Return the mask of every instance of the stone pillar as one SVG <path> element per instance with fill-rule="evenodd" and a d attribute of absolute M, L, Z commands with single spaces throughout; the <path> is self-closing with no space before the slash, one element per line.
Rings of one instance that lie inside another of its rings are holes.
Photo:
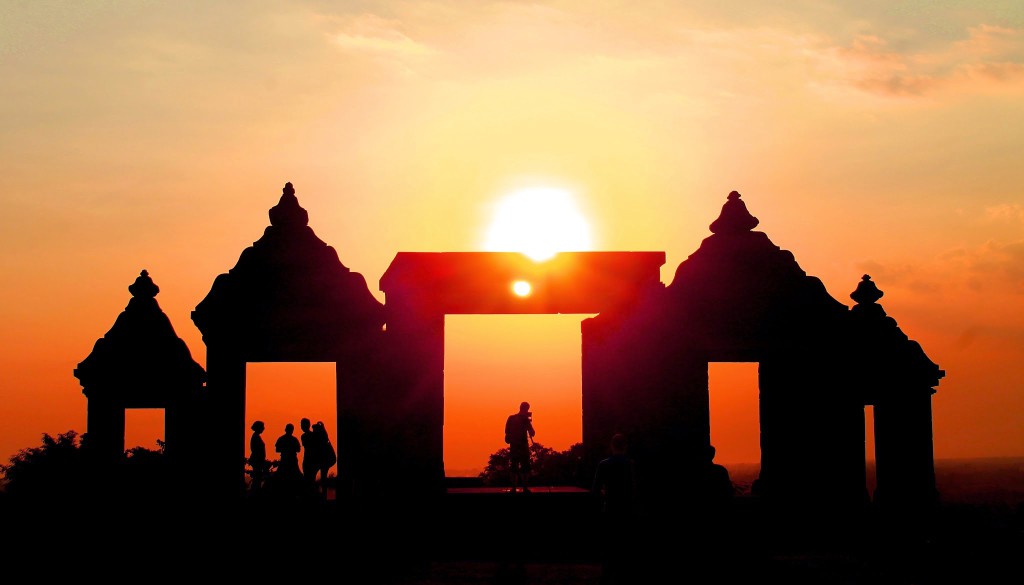
<path fill-rule="evenodd" d="M 207 437 L 207 454 L 205 458 L 203 472 L 210 482 L 210 494 L 215 497 L 237 497 L 245 493 L 245 459 L 247 455 L 248 428 L 245 423 L 246 362 L 241 356 L 211 343 L 208 347 L 207 367 L 208 383 L 207 387 L 209 408 L 204 430 Z M 282 433 L 284 429 L 267 429 L 268 458 L 273 458 L 273 442 Z"/>
<path fill-rule="evenodd" d="M 926 509 L 937 501 L 933 452 L 931 398 L 932 388 L 923 388 L 888 396 L 874 407 L 875 425 L 877 485 L 874 499 L 879 506 L 888 509 L 902 508 L 908 510 Z"/>
<path fill-rule="evenodd" d="M 396 432 L 395 439 L 400 446 L 396 452 L 402 454 L 395 464 L 404 471 L 399 477 L 420 495 L 444 493 L 443 435 L 444 415 L 444 314 L 422 312 L 394 307 L 389 315 L 387 335 L 393 345 L 395 386 L 391 401 L 386 405 L 393 412 L 392 425 Z"/>
<path fill-rule="evenodd" d="M 124 437 L 125 431 L 125 410 L 119 401 L 110 398 L 92 397 L 88 401 L 87 424 L 85 443 L 92 461 L 99 465 L 114 465 L 120 462 L 125 449 Z M 114 394 L 108 391 L 101 394 Z"/>

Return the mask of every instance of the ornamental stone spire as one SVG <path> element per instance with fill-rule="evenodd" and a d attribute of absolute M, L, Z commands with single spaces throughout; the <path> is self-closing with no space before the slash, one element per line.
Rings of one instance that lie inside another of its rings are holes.
<path fill-rule="evenodd" d="M 306 210 L 300 206 L 295 194 L 295 190 L 291 182 L 287 182 L 284 187 L 278 204 L 269 210 L 269 215 L 272 226 L 291 227 L 300 227 L 308 225 L 308 214 Z"/>
<path fill-rule="evenodd" d="M 143 269 L 132 285 L 128 285 L 128 289 L 134 298 L 154 298 L 159 292 L 159 288 L 151 279 L 147 270 Z"/>
<path fill-rule="evenodd" d="M 883 292 L 879 290 L 869 275 L 865 274 L 854 292 L 850 294 L 851 298 L 860 305 L 867 304 L 874 304 L 883 296 Z"/>
<path fill-rule="evenodd" d="M 736 191 L 730 192 L 718 218 L 710 224 L 710 231 L 717 234 L 722 233 L 740 233 L 751 230 L 758 225 L 759 220 L 748 212 L 744 202 L 740 199 L 741 195 Z"/>

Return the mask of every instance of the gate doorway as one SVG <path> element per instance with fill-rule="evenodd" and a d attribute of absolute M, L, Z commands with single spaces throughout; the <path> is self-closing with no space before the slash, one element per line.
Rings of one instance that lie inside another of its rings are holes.
<path fill-rule="evenodd" d="M 546 261 L 536 262 L 519 253 L 489 252 L 404 253 L 398 253 L 379 283 L 386 297 L 386 334 L 396 351 L 394 363 L 402 365 L 396 384 L 405 393 L 396 403 L 396 419 L 410 422 L 402 428 L 406 439 L 401 450 L 405 455 L 401 472 L 429 491 L 445 491 L 445 324 L 447 315 L 575 314 L 580 315 L 614 312 L 634 303 L 654 289 L 663 289 L 659 271 L 665 260 L 665 252 L 563 252 Z M 584 405 L 581 424 L 583 437 L 587 437 L 588 413 Z M 511 415 L 519 401 L 505 408 Z"/>
<path fill-rule="evenodd" d="M 761 461 L 758 362 L 710 362 L 708 366 L 708 383 L 711 444 L 716 448 L 715 461 L 727 468 L 733 481 L 740 493 L 749 493 L 751 485 L 758 475 Z"/>
<path fill-rule="evenodd" d="M 165 425 L 166 413 L 164 408 L 133 408 L 125 410 L 124 448 L 128 450 L 138 447 L 153 451 L 160 451 L 160 442 L 166 442 Z"/>
<path fill-rule="evenodd" d="M 516 411 L 519 403 L 525 400 L 531 404 L 538 433 L 537 442 L 556 451 L 566 451 L 571 445 L 582 442 L 582 390 L 580 350 L 581 342 L 581 320 L 589 315 L 448 315 L 445 322 L 445 370 L 444 457 L 446 478 L 476 478 L 488 463 L 488 456 L 505 447 L 501 435 L 506 417 Z"/>
<path fill-rule="evenodd" d="M 327 362 L 251 362 L 246 364 L 246 394 L 245 415 L 246 429 L 257 419 L 265 423 L 266 430 L 263 436 L 268 448 L 268 458 L 277 459 L 273 443 L 283 432 L 285 424 L 291 422 L 295 427 L 297 437 L 300 433 L 300 418 L 309 417 L 312 422 L 323 421 L 333 442 L 337 443 L 337 397 L 336 364 Z M 250 433 L 246 432 L 246 441 Z"/>

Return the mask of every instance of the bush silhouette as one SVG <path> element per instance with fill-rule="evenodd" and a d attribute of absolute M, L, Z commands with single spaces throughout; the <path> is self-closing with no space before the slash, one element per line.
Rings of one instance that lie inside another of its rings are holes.
<path fill-rule="evenodd" d="M 556 451 L 535 441 L 530 448 L 532 468 L 530 482 L 533 485 L 566 486 L 586 487 L 590 480 L 582 475 L 583 444 L 579 443 L 573 444 L 565 451 Z M 507 486 L 512 484 L 509 468 L 509 450 L 506 446 L 491 454 L 484 470 L 478 475 L 486 486 Z"/>
<path fill-rule="evenodd" d="M 48 506 L 102 497 L 122 500 L 126 499 L 143 500 L 168 496 L 173 477 L 167 461 L 164 442 L 157 440 L 157 450 L 138 446 L 127 450 L 116 465 L 102 469 L 90 458 L 85 435 L 70 430 L 54 436 L 44 432 L 40 446 L 22 449 L 6 464 L 0 466 L 3 477 L 1 486 L 3 501 L 45 501 Z"/>
<path fill-rule="evenodd" d="M 23 449 L 10 459 L 10 464 L 0 465 L 3 476 L 3 490 L 5 498 L 17 498 L 21 499 L 62 497 L 70 491 L 80 488 L 88 467 L 81 445 L 79 434 L 73 430 L 54 436 L 43 433 L 41 446 Z"/>

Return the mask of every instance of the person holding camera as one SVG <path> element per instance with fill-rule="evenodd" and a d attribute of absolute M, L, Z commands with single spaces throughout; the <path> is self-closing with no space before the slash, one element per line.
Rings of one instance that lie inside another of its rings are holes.
<path fill-rule="evenodd" d="M 535 435 L 529 403 L 524 401 L 520 405 L 519 412 L 511 415 L 507 418 L 505 426 L 505 441 L 509 446 L 510 457 L 511 493 L 515 493 L 520 485 L 523 493 L 530 493 L 528 482 L 531 469 L 531 459 L 530 446 Z"/>

